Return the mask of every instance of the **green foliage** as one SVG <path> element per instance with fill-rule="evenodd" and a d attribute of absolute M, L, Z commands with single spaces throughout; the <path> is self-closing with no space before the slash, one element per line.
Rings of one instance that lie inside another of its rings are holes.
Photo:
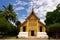
<path fill-rule="evenodd" d="M 13 7 L 10 3 L 8 6 L 2 6 L 4 7 L 3 12 L 1 9 L 0 12 L 0 34 L 4 33 L 4 35 L 8 36 L 6 35 L 11 36 L 15 35 L 15 37 L 18 33 L 19 32 L 16 26 L 13 25 L 9 20 L 13 21 L 13 23 L 16 19 L 16 15 L 17 16 L 15 12 L 14 11 Z"/>
<path fill-rule="evenodd" d="M 0 32 L 4 32 L 5 34 L 9 32 L 8 31 L 12 30 L 11 29 L 11 24 L 4 18 L 6 17 L 0 17 Z"/>
<path fill-rule="evenodd" d="M 47 12 L 46 18 L 45 22 L 47 26 L 48 25 L 53 24 L 53 19 L 55 19 L 51 16 L 53 16 L 53 12 Z"/>
<path fill-rule="evenodd" d="M 15 25 L 16 24 L 18 26 L 22 23 L 20 21 L 16 21 Z"/>
<path fill-rule="evenodd" d="M 56 38 L 57 38 L 60 31 L 59 32 L 60 28 L 60 4 L 58 4 L 56 8 L 57 9 L 52 12 L 47 12 L 45 23 L 46 23 L 47 33 L 49 36 L 54 34 L 55 36 L 56 34 Z"/>
<path fill-rule="evenodd" d="M 60 23 L 55 23 L 53 24 L 49 24 L 51 25 L 47 26 L 47 31 L 55 32 L 59 31 L 60 33 Z"/>
<path fill-rule="evenodd" d="M 7 7 L 3 5 L 4 9 L 3 11 L 4 15 L 7 20 L 10 20 L 14 22 L 16 21 L 16 15 L 17 15 L 14 11 L 13 7 L 10 3 Z"/>
<path fill-rule="evenodd" d="M 20 30 L 20 26 L 21 22 L 20 21 L 16 21 L 16 23 L 15 23 L 17 27 L 18 33 Z"/>
<path fill-rule="evenodd" d="M 60 23 L 60 7 L 58 7 L 60 4 L 58 4 L 57 9 L 52 12 L 47 12 L 46 18 L 45 22 L 47 26 L 51 24 L 58 23 Z"/>

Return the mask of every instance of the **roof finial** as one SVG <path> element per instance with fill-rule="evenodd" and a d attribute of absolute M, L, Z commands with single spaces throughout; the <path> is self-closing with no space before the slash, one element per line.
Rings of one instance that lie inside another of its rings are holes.
<path fill-rule="evenodd" d="M 34 13 L 34 9 L 32 5 L 32 13 Z"/>
<path fill-rule="evenodd" d="M 32 5 L 32 11 L 34 11 L 34 7 Z"/>

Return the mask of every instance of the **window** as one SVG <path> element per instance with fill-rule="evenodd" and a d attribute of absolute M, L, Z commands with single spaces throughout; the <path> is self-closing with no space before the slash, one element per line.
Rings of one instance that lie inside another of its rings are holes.
<path fill-rule="evenodd" d="M 40 26 L 40 32 L 42 32 L 42 26 Z"/>
<path fill-rule="evenodd" d="M 26 26 L 23 27 L 23 32 L 26 32 Z"/>

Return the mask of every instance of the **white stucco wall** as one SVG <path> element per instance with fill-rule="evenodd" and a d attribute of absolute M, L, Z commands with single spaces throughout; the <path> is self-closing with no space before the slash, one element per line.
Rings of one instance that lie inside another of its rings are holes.
<path fill-rule="evenodd" d="M 48 38 L 48 36 L 46 32 L 37 32 L 37 38 Z"/>
<path fill-rule="evenodd" d="M 28 38 L 28 32 L 19 32 L 18 37 L 21 38 L 19 37 L 24 37 Z"/>
<path fill-rule="evenodd" d="M 37 38 L 48 38 L 48 36 L 46 32 L 37 32 Z M 28 38 L 28 32 L 19 32 L 19 34 L 17 35 L 20 39 L 21 37 L 24 38 Z"/>

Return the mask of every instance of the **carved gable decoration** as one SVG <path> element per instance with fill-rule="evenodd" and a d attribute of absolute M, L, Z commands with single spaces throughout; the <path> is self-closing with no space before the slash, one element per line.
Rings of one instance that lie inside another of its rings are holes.
<path fill-rule="evenodd" d="M 36 19 L 39 20 L 39 19 L 35 14 L 33 10 L 30 15 L 31 16 L 28 16 L 26 20 L 32 19 Z"/>
<path fill-rule="evenodd" d="M 26 21 L 21 24 L 21 26 L 25 24 L 29 21 L 29 23 L 28 24 L 33 26 L 37 25 L 37 21 L 38 19 L 38 23 L 39 23 L 44 26 L 45 26 L 42 22 L 41 23 L 39 19 L 35 14 L 33 10 L 32 10 L 31 14 L 27 17 Z"/>

